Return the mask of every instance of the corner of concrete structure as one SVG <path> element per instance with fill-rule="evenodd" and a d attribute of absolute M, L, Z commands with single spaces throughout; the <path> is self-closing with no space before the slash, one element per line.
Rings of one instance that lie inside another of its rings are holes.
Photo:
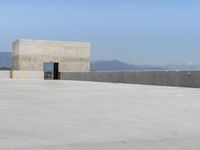
<path fill-rule="evenodd" d="M 18 43 L 22 40 L 20 39 L 15 40 L 12 44 L 13 46 L 17 44 L 20 44 Z"/>
<path fill-rule="evenodd" d="M 16 56 L 19 60 L 19 55 L 17 56 L 18 52 L 19 54 L 20 43 L 21 40 L 19 39 L 15 41 L 12 43 L 12 70 L 10 71 L 14 70 L 19 69 L 19 62 L 18 63 L 14 60 L 16 60 Z M 17 65 L 18 67 L 16 67 Z"/>

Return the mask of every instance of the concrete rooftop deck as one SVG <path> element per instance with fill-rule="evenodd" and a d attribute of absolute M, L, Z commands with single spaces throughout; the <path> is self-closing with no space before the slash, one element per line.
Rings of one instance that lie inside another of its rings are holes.
<path fill-rule="evenodd" d="M 50 81 L 28 80 L 24 81 L 12 80 L 0 80 L 0 150 L 196 150 L 200 149 L 200 89 L 169 87 L 152 86 L 123 84 L 101 83 L 73 81 Z"/>

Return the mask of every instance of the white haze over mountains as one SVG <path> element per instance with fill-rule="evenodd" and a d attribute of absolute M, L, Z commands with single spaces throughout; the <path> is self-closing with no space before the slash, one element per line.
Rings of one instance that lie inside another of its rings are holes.
<path fill-rule="evenodd" d="M 91 70 L 96 71 L 123 71 L 140 70 L 188 70 L 192 69 L 193 70 L 200 69 L 200 65 L 189 62 L 185 64 L 171 64 L 163 66 L 157 65 L 158 66 L 152 65 L 139 65 L 129 64 L 122 62 L 118 60 L 111 60 L 109 61 L 95 61 L 91 62 Z M 12 53 L 10 52 L 0 52 L 0 69 L 6 69 L 11 68 L 12 60 Z"/>

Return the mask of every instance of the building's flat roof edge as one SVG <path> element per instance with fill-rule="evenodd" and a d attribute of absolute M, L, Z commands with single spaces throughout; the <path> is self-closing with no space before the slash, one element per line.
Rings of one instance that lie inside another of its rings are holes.
<path fill-rule="evenodd" d="M 53 43 L 51 44 L 55 43 L 70 44 L 77 44 L 82 45 L 91 46 L 91 43 L 89 42 L 83 42 L 69 41 L 65 41 L 51 40 L 39 40 L 25 39 L 19 39 L 15 41 L 12 43 L 22 42 L 26 41 L 24 42 L 28 41 L 26 42 L 34 42 L 49 43 Z"/>

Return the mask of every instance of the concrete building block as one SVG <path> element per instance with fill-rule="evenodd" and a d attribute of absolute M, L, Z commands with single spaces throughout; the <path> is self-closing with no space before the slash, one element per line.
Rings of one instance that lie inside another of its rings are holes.
<path fill-rule="evenodd" d="M 53 41 L 31 40 L 18 40 L 13 43 L 13 70 L 26 71 L 43 71 L 43 66 L 44 62 L 54 62 L 59 63 L 59 72 L 85 72 L 90 71 L 90 43 L 71 42 Z"/>

